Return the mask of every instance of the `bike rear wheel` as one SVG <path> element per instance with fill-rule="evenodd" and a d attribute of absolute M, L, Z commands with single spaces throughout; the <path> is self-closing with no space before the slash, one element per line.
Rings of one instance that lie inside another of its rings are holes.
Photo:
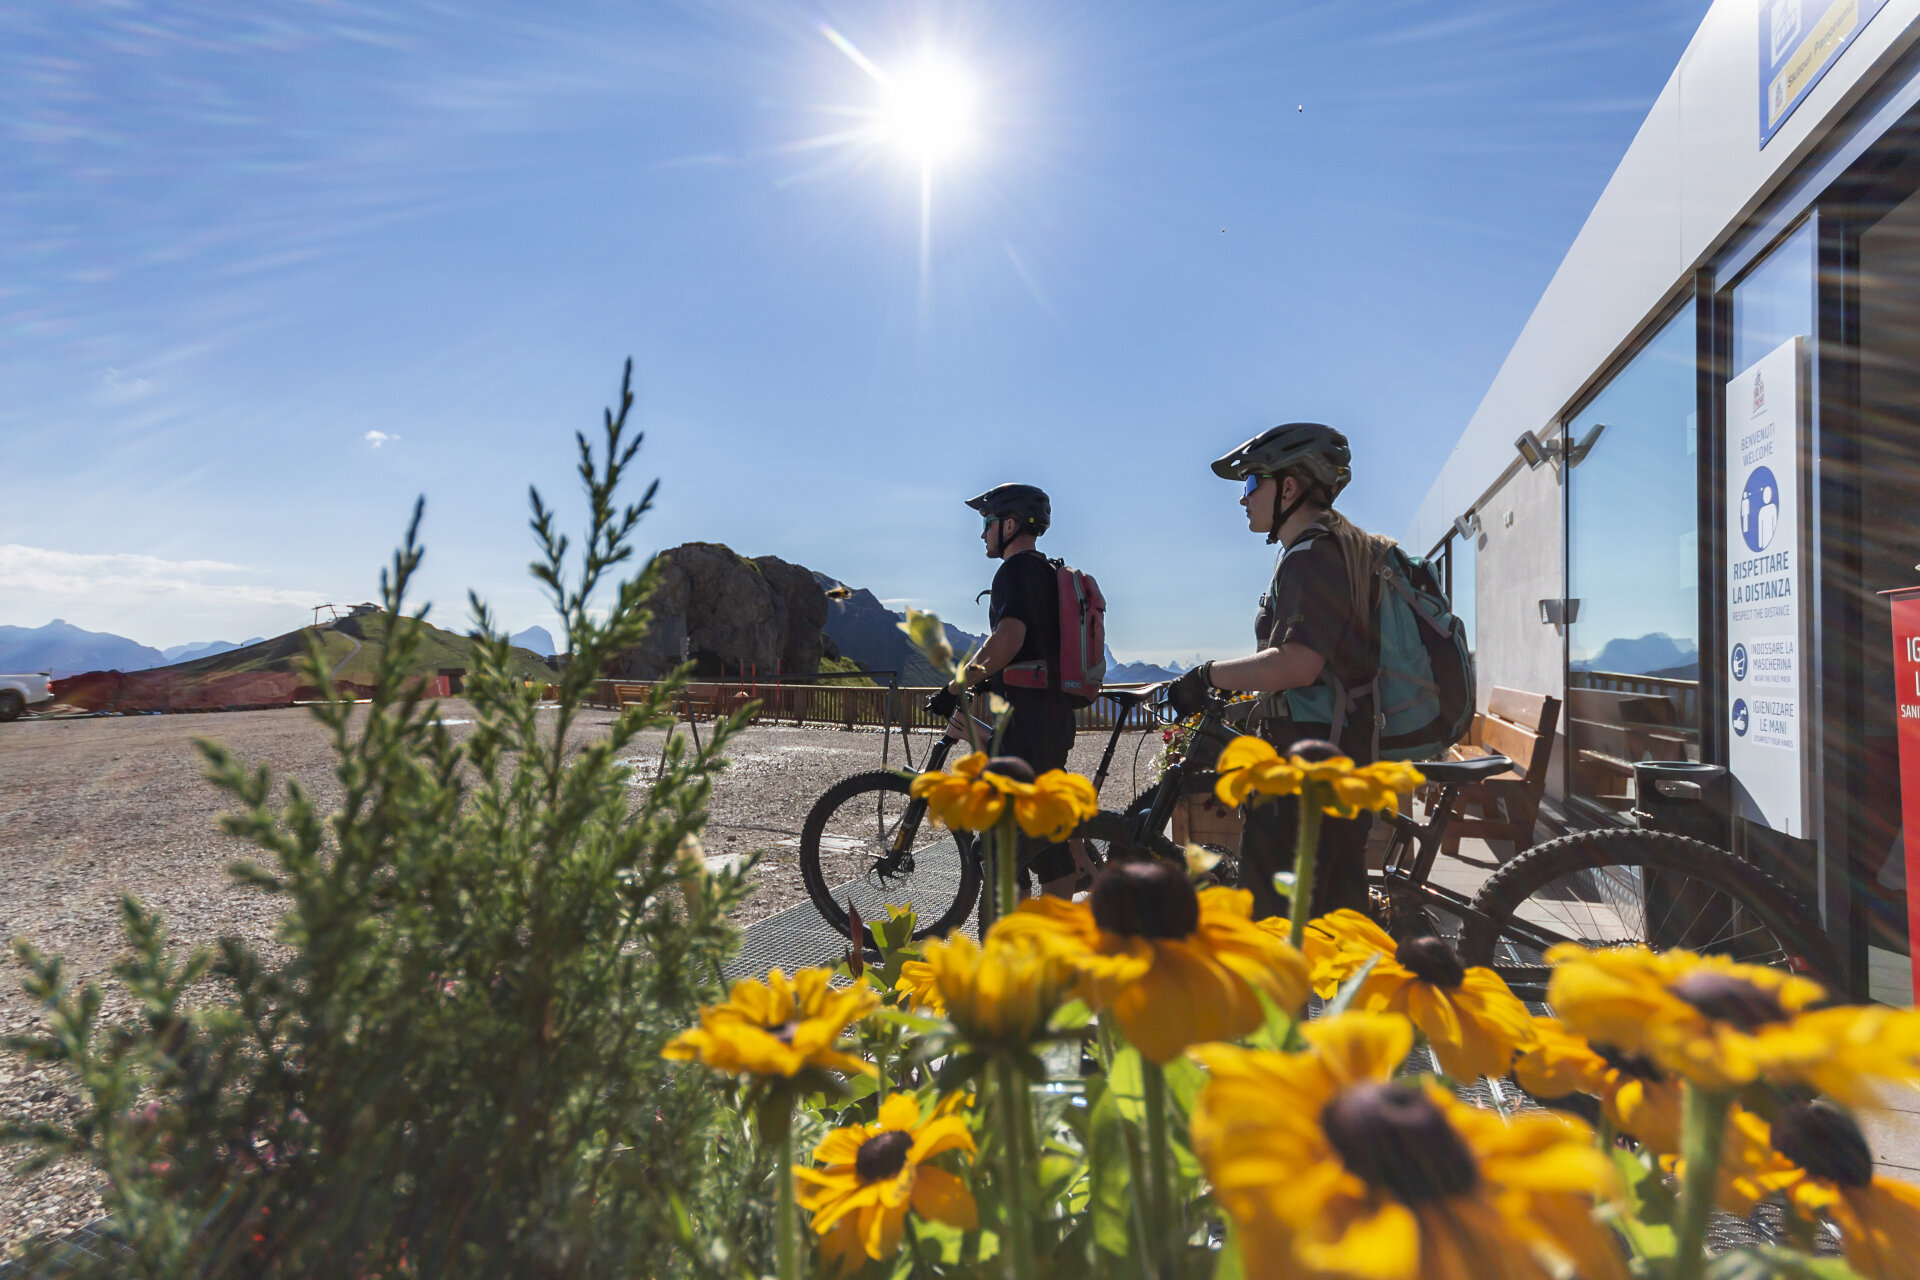
<path fill-rule="evenodd" d="M 799 866 L 808 895 L 830 927 L 851 939 L 849 904 L 860 912 L 866 948 L 878 945 L 867 922 L 886 919 L 888 906 L 911 906 L 917 915 L 915 939 L 946 934 L 965 921 L 980 892 L 981 869 L 971 833 L 946 831 L 909 794 L 910 780 L 890 771 L 875 771 L 846 778 L 825 792 L 806 817 L 800 839 Z"/>
<path fill-rule="evenodd" d="M 1659 950 L 1678 948 L 1727 956 L 1741 962 L 1789 969 L 1831 984 L 1839 968 L 1825 935 L 1782 884 L 1722 848 L 1681 836 L 1629 828 L 1576 833 L 1542 844 L 1505 865 L 1481 886 L 1460 937 L 1462 957 L 1468 964 L 1488 965 L 1516 987 L 1543 989 L 1551 972 L 1543 953 L 1557 941 L 1572 941 L 1591 948 L 1643 945 Z"/>

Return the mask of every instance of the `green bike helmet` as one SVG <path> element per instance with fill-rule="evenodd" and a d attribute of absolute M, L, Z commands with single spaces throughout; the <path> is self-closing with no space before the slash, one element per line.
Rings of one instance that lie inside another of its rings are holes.
<path fill-rule="evenodd" d="M 1339 495 L 1352 479 L 1350 446 L 1344 434 L 1324 424 L 1297 422 L 1272 427 L 1228 452 L 1212 464 L 1212 471 L 1223 479 L 1243 480 L 1250 475 L 1277 475 L 1293 472 L 1326 489 L 1329 503 Z"/>

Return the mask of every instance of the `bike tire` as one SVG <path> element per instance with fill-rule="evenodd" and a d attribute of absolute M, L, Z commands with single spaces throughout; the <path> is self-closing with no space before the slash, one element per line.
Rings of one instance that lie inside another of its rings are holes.
<path fill-rule="evenodd" d="M 845 778 L 823 794 L 807 815 L 800 838 L 799 860 L 802 879 L 811 900 L 830 928 L 851 939 L 851 921 L 845 903 L 850 900 L 863 917 L 864 946 L 877 949 L 877 940 L 865 922 L 886 918 L 886 906 L 913 905 L 918 917 L 914 939 L 947 934 L 965 921 L 981 890 L 981 867 L 969 832 L 949 833 L 923 810 L 914 838 L 913 857 L 902 872 L 878 877 L 871 870 L 889 850 L 908 808 L 910 780 L 892 771 L 874 771 Z"/>
<path fill-rule="evenodd" d="M 1801 972 L 1831 986 L 1840 968 L 1826 935 L 1781 882 L 1714 845 L 1674 834 L 1623 828 L 1578 832 L 1535 847 L 1502 867 L 1481 886 L 1461 934 L 1461 955 L 1466 964 L 1490 966 L 1512 985 L 1543 989 L 1550 974 L 1529 923 L 1592 946 L 1647 945 L 1659 950 L 1680 946 Z"/>

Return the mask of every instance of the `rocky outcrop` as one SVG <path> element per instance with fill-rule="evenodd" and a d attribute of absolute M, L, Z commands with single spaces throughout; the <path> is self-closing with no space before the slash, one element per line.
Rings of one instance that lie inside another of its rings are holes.
<path fill-rule="evenodd" d="M 753 561 L 718 543 L 689 543 L 660 553 L 662 580 L 647 604 L 654 616 L 644 641 L 611 664 L 607 674 L 616 679 L 654 679 L 673 671 L 685 657 L 694 661 L 697 676 L 712 678 L 755 675 L 766 680 L 778 673 L 810 674 L 818 670 L 822 652 L 821 628 L 827 618 L 827 600 L 810 571 L 769 555 Z"/>
<path fill-rule="evenodd" d="M 753 558 L 774 596 L 774 626 L 782 638 L 778 666 L 781 671 L 792 673 L 813 673 L 818 671 L 823 654 L 823 629 L 828 619 L 828 602 L 812 571 L 774 556 L 761 556 Z"/>

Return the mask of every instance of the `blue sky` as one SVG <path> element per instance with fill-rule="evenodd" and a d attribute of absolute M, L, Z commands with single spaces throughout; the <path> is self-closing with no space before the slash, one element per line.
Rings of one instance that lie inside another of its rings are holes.
<path fill-rule="evenodd" d="M 571 432 L 593 428 L 633 356 L 645 473 L 663 478 L 648 550 L 700 538 L 790 559 L 978 629 L 989 570 L 962 498 L 1008 478 L 1051 490 L 1057 529 L 1041 544 L 1102 580 L 1118 654 L 1159 659 L 1243 650 L 1270 557 L 1207 462 L 1273 421 L 1321 418 L 1353 436 L 1357 478 L 1342 508 L 1382 532 L 1401 531 L 1705 11 L 1705 3 L 1348 4 L 778 3 L 524 5 L 27 3 L 0 12 L 0 623 L 36 626 L 55 616 L 157 645 L 289 631 L 319 602 L 368 599 L 416 493 L 428 497 L 426 593 L 442 626 L 459 623 L 471 585 L 515 628 L 551 621 L 524 575 L 528 482 L 572 512 Z M 976 91 L 970 145 L 934 168 L 924 236 L 919 159 L 866 137 L 880 86 L 827 32 L 890 74 L 932 53 L 965 70 Z"/>

